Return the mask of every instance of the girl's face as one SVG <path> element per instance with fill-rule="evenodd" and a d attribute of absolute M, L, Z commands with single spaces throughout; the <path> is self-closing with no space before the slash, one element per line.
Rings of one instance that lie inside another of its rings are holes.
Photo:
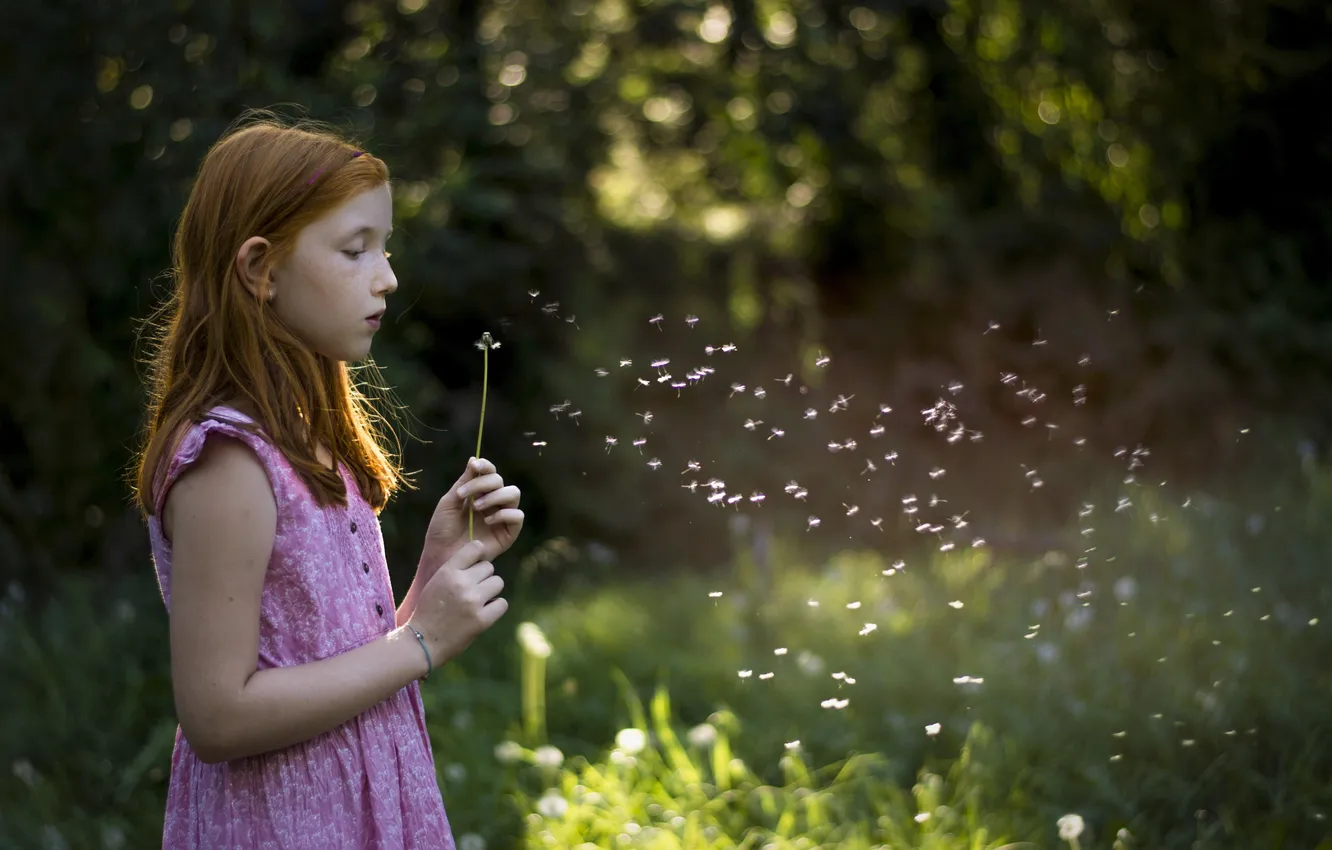
<path fill-rule="evenodd" d="M 302 230 L 291 253 L 271 271 L 271 308 L 313 350 L 337 361 L 358 361 L 369 355 L 371 341 L 384 315 L 387 296 L 398 288 L 385 247 L 392 230 L 392 201 L 389 187 L 384 185 L 362 192 Z"/>

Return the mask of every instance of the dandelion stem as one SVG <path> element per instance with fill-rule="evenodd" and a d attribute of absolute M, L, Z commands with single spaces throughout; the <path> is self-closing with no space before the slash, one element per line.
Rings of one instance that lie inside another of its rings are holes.
<path fill-rule="evenodd" d="M 474 456 L 480 458 L 485 415 L 488 384 L 488 358 L 490 347 L 490 333 L 485 333 L 482 338 L 483 362 L 483 386 L 476 452 Z M 474 539 L 474 515 L 471 499 L 468 503 L 468 519 L 469 541 Z"/>

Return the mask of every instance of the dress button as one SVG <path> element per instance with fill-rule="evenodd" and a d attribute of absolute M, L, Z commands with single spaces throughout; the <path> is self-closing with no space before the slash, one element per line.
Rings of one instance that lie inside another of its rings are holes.
<path fill-rule="evenodd" d="M 353 534 L 357 532 L 357 525 L 355 521 L 350 522 L 350 530 Z"/>
<path fill-rule="evenodd" d="M 363 562 L 363 568 L 364 572 L 368 574 L 370 572 L 370 568 L 368 564 L 369 563 Z"/>
<path fill-rule="evenodd" d="M 382 616 L 384 612 L 382 605 L 376 602 L 376 608 L 377 614 Z"/>

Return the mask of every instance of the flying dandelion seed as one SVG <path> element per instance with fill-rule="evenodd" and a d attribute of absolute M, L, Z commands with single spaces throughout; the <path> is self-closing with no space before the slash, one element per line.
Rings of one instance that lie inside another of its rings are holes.
<path fill-rule="evenodd" d="M 647 466 L 651 469 L 655 471 L 662 467 L 662 462 L 658 459 L 654 457 L 647 462 Z"/>
<path fill-rule="evenodd" d="M 824 354 L 820 354 L 815 358 L 814 363 L 815 366 L 821 368 L 826 367 L 831 361 L 831 356 Z"/>
<path fill-rule="evenodd" d="M 816 410 L 812 408 L 808 408 L 804 414 L 804 419 L 808 420 L 812 420 L 816 418 L 818 414 Z"/>
<path fill-rule="evenodd" d="M 763 400 L 766 396 L 766 390 L 762 387 L 756 387 L 753 391 L 753 395 L 758 399 Z"/>
<path fill-rule="evenodd" d="M 866 636 L 877 630 L 877 624 L 871 623 L 866 623 L 858 633 L 859 636 Z"/>
<path fill-rule="evenodd" d="M 539 290 L 532 289 L 534 290 L 528 290 L 527 294 L 528 294 L 530 298 L 534 301 L 540 295 Z"/>
<path fill-rule="evenodd" d="M 692 330 L 699 322 L 699 317 L 694 315 L 687 315 L 684 320 L 686 325 Z"/>
<path fill-rule="evenodd" d="M 816 516 L 811 515 L 807 521 L 807 531 L 816 528 L 821 524 L 821 520 Z"/>
<path fill-rule="evenodd" d="M 743 393 L 746 391 L 746 387 L 744 384 L 734 383 L 731 386 L 731 394 L 732 398 L 734 395 Z"/>
<path fill-rule="evenodd" d="M 709 598 L 719 598 L 723 596 L 723 591 L 713 591 L 708 593 Z"/>
<path fill-rule="evenodd" d="M 609 371 L 603 368 L 595 368 L 594 373 L 599 377 L 605 377 L 609 375 Z"/>
<path fill-rule="evenodd" d="M 641 455 L 641 449 L 643 445 L 647 442 L 646 438 L 641 437 L 633 440 L 632 443 L 633 447 L 639 449 Z"/>
<path fill-rule="evenodd" d="M 770 440 L 774 438 L 779 438 L 785 436 L 785 431 L 774 427 L 771 429 L 771 433 L 767 439 Z"/>
<path fill-rule="evenodd" d="M 542 312 L 548 315 L 553 315 L 558 312 L 560 306 L 558 301 L 548 303 L 542 307 Z"/>
<path fill-rule="evenodd" d="M 619 360 L 619 367 L 624 368 L 632 366 L 632 359 L 623 359 L 623 358 Z"/>
<path fill-rule="evenodd" d="M 649 324 L 654 325 L 659 331 L 663 330 L 661 326 L 664 320 L 664 314 L 657 314 L 649 319 Z"/>
<path fill-rule="evenodd" d="M 617 444 L 617 438 L 609 435 L 605 437 L 605 445 L 607 453 Z"/>

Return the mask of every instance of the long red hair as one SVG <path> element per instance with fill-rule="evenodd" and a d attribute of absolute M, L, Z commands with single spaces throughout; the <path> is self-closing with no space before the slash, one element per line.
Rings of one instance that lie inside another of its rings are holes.
<path fill-rule="evenodd" d="M 346 489 L 337 464 L 346 463 L 368 503 L 380 511 L 395 490 L 407 483 L 396 458 L 386 449 L 385 438 L 391 433 L 347 365 L 313 352 L 270 311 L 263 293 L 253 293 L 243 284 L 236 267 L 238 249 L 249 236 L 264 236 L 272 245 L 265 258 L 270 268 L 293 250 L 299 231 L 355 195 L 389 182 L 387 165 L 326 128 L 315 124 L 286 124 L 267 113 L 253 113 L 217 141 L 204 158 L 175 233 L 172 262 L 173 292 L 150 322 L 154 330 L 149 360 L 147 413 L 134 484 L 135 497 L 146 515 L 154 513 L 158 480 L 185 429 L 215 405 L 238 401 L 250 410 L 269 439 L 283 452 L 321 505 L 346 504 Z M 319 462 L 317 446 L 326 447 L 335 461 L 332 469 Z"/>

